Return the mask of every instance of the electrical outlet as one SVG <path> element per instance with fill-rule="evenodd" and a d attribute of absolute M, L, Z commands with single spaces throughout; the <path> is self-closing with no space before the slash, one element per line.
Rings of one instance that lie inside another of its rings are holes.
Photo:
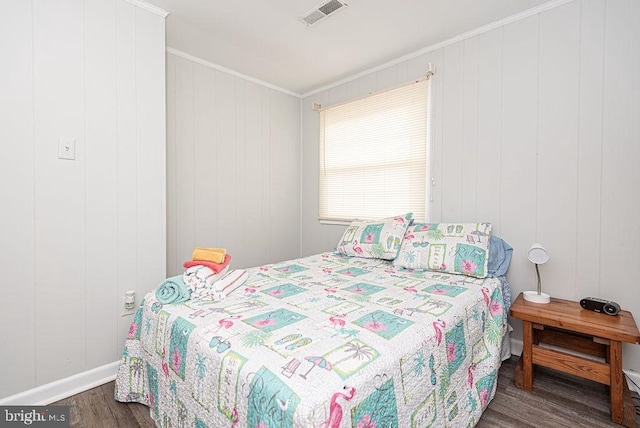
<path fill-rule="evenodd" d="M 135 291 L 129 290 L 121 297 L 120 304 L 120 316 L 122 317 L 130 315 L 133 315 L 136 311 Z"/>

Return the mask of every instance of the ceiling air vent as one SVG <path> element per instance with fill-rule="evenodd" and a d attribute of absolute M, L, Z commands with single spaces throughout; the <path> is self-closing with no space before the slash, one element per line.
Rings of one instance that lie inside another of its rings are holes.
<path fill-rule="evenodd" d="M 333 14 L 349 5 L 344 2 L 336 0 L 328 0 L 320 4 L 309 11 L 303 16 L 299 19 L 302 21 L 308 26 L 314 25 Z"/>

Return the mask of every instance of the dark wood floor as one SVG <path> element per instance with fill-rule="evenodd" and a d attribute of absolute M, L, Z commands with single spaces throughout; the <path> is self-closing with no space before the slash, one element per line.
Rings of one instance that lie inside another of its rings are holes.
<path fill-rule="evenodd" d="M 518 358 L 514 357 L 504 362 L 500 370 L 496 395 L 483 415 L 477 426 L 481 428 L 572 427 L 620 427 L 610 421 L 608 390 L 606 386 L 544 368 L 536 368 L 533 391 L 527 393 L 513 385 L 514 368 Z M 144 405 L 132 403 L 127 404 L 118 402 L 113 399 L 114 382 L 112 382 L 60 401 L 54 404 L 70 406 L 70 427 L 77 428 L 117 427 L 122 428 L 155 427 L 149 415 L 149 409 Z M 640 405 L 640 401 L 635 393 L 635 405 Z M 640 427 L 640 415 L 636 422 Z"/>
<path fill-rule="evenodd" d="M 518 357 L 513 357 L 509 360 L 504 362 L 500 370 L 496 395 L 484 413 L 477 427 L 483 428 L 518 427 L 546 427 L 550 428 L 563 427 L 621 427 L 610 420 L 608 386 L 542 367 L 535 367 L 533 388 L 530 392 L 524 391 L 514 385 L 513 378 Z M 637 394 L 633 393 L 635 406 L 640 405 Z M 640 427 L 640 416 L 636 415 L 636 424 Z"/>

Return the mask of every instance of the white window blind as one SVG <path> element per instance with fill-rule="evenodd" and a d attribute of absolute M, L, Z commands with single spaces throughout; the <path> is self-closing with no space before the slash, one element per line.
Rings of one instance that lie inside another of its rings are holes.
<path fill-rule="evenodd" d="M 325 109 L 320 112 L 320 143 L 319 216 L 320 220 L 349 221 L 355 218 L 364 219 L 377 219 L 412 212 L 415 220 L 426 221 L 428 162 L 427 157 L 428 133 L 429 81 L 425 79 L 411 84 Z"/>

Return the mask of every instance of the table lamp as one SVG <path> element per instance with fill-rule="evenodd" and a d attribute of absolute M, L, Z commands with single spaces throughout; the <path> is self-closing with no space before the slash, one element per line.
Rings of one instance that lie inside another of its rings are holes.
<path fill-rule="evenodd" d="M 547 250 L 538 243 L 534 243 L 527 252 L 527 256 L 530 261 L 535 264 L 537 279 L 537 291 L 524 291 L 523 296 L 524 300 L 535 303 L 550 303 L 550 295 L 541 292 L 541 280 L 538 265 L 546 263 L 549 259 L 549 254 Z"/>

